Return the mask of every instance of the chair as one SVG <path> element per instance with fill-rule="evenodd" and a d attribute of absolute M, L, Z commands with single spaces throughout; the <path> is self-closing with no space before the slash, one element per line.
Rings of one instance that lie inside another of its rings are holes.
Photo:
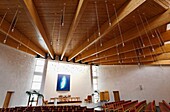
<path fill-rule="evenodd" d="M 90 95 L 89 94 L 85 100 L 85 102 L 90 103 L 92 102 L 92 96 Z"/>

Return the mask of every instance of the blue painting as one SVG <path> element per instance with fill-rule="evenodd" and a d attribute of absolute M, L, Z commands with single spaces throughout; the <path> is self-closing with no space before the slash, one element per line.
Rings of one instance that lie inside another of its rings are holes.
<path fill-rule="evenodd" d="M 70 75 L 60 74 L 58 74 L 57 85 L 57 91 L 70 91 Z"/>

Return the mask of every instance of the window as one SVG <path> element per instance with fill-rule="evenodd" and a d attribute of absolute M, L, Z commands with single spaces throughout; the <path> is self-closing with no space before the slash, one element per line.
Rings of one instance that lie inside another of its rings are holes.
<path fill-rule="evenodd" d="M 93 85 L 94 92 L 96 90 L 98 90 L 98 85 L 96 84 L 97 85 Z"/>
<path fill-rule="evenodd" d="M 40 75 L 34 75 L 33 82 L 41 82 L 42 78 L 42 76 Z"/>
<path fill-rule="evenodd" d="M 35 72 L 43 72 L 44 67 L 42 66 L 36 66 L 35 68 Z"/>
<path fill-rule="evenodd" d="M 93 91 L 98 91 L 98 70 L 97 72 L 98 66 L 92 66 L 92 72 L 93 80 L 92 78 L 93 82 Z M 97 103 L 99 100 L 99 94 L 94 94 L 94 103 Z"/>
<path fill-rule="evenodd" d="M 42 73 L 44 68 L 45 60 L 43 59 L 37 59 L 36 61 L 35 72 L 39 72 Z"/>
<path fill-rule="evenodd" d="M 93 85 L 95 85 L 99 82 L 97 82 L 97 78 L 93 78 Z"/>
<path fill-rule="evenodd" d="M 92 66 L 92 69 L 93 77 L 97 76 L 97 66 Z"/>
<path fill-rule="evenodd" d="M 45 62 L 44 59 L 38 59 L 36 63 L 37 66 L 44 66 Z"/>
<path fill-rule="evenodd" d="M 34 74 L 32 82 L 31 90 L 40 90 L 41 88 L 41 86 L 43 74 L 45 62 L 45 59 L 37 59 L 36 62 Z"/>
<path fill-rule="evenodd" d="M 39 83 L 33 82 L 32 85 L 32 90 L 40 90 L 41 86 L 41 83 Z"/>

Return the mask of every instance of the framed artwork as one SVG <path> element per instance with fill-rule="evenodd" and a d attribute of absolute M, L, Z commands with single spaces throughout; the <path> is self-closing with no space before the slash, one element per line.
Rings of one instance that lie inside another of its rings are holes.
<path fill-rule="evenodd" d="M 56 90 L 59 91 L 70 91 L 70 75 L 62 74 L 58 74 L 57 82 L 57 86 Z"/>

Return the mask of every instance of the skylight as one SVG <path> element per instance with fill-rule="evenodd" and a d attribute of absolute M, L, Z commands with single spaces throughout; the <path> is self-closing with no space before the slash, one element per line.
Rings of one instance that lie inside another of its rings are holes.
<path fill-rule="evenodd" d="M 168 41 L 164 42 L 165 46 L 167 44 L 170 44 L 170 41 Z"/>
<path fill-rule="evenodd" d="M 170 24 L 167 24 L 167 26 L 166 30 L 170 30 Z"/>

